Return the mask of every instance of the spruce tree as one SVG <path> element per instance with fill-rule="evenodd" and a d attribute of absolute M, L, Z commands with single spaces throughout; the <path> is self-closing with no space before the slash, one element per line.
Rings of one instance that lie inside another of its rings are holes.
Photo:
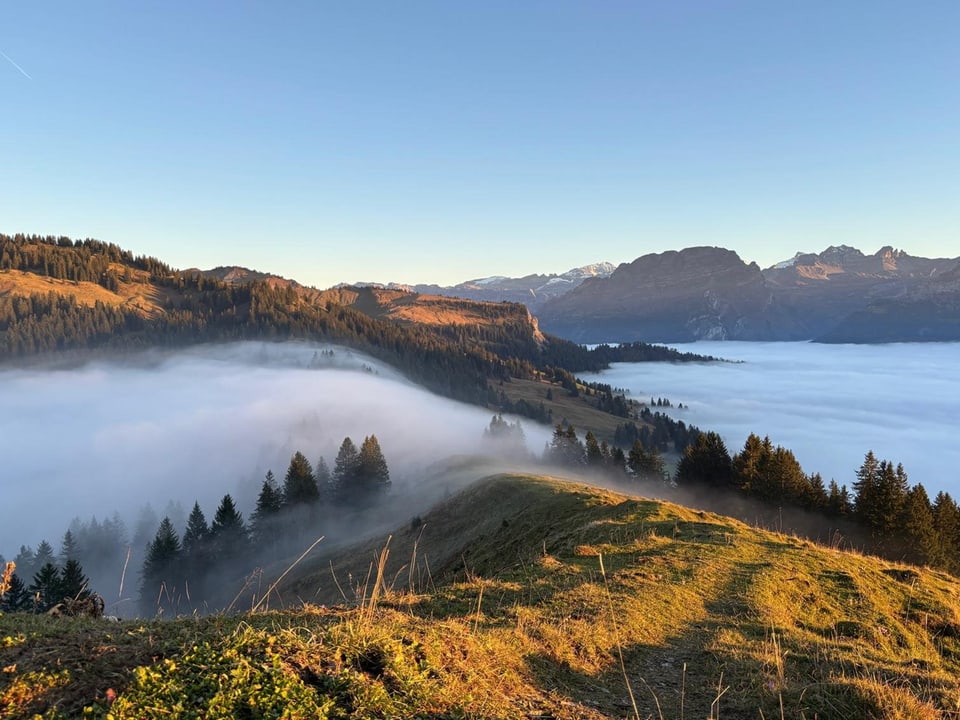
<path fill-rule="evenodd" d="M 307 459 L 301 452 L 297 451 L 293 456 L 285 476 L 283 492 L 284 505 L 291 507 L 316 503 L 319 499 L 319 491 L 312 467 Z"/>
<path fill-rule="evenodd" d="M 375 435 L 370 435 L 364 439 L 359 452 L 357 462 L 357 472 L 360 490 L 365 502 L 369 502 L 385 492 L 391 484 L 388 466 L 378 441 Z"/>
<path fill-rule="evenodd" d="M 338 502 L 352 502 L 354 489 L 357 479 L 359 464 L 359 452 L 349 436 L 344 438 L 337 455 L 332 475 L 333 475 L 334 494 Z"/>
<path fill-rule="evenodd" d="M 178 594 L 183 590 L 180 586 L 182 578 L 179 566 L 182 549 L 180 540 L 169 518 L 164 517 L 153 539 L 148 546 L 142 572 L 141 589 L 141 607 L 147 615 L 158 611 L 175 610 L 180 606 Z"/>
<path fill-rule="evenodd" d="M 65 533 L 61 543 L 60 558 L 62 564 L 72 559 L 77 559 L 79 556 L 79 547 L 73 533 L 68 529 Z"/>
<path fill-rule="evenodd" d="M 33 609 L 33 602 L 31 594 L 18 575 L 14 573 L 10 580 L 10 583 L 6 593 L 0 599 L 0 612 L 12 613 L 15 612 L 25 612 Z"/>
<path fill-rule="evenodd" d="M 226 562 L 243 556 L 248 548 L 248 540 L 247 531 L 242 516 L 237 510 L 231 496 L 227 493 L 222 499 L 211 525 L 211 535 L 214 557 L 216 562 Z"/>
<path fill-rule="evenodd" d="M 63 600 L 60 572 L 52 562 L 46 562 L 34 576 L 33 581 L 28 589 L 34 600 L 35 612 L 40 613 L 46 612 L 55 605 Z"/>
<path fill-rule="evenodd" d="M 43 568 L 47 563 L 56 565 L 56 560 L 53 549 L 50 543 L 44 540 L 38 545 L 34 558 L 34 565 L 38 570 Z"/>
<path fill-rule="evenodd" d="M 733 478 L 731 458 L 723 441 L 719 434 L 709 431 L 699 435 L 694 443 L 686 448 L 677 468 L 677 480 L 683 483 L 700 483 L 717 488 L 728 488 Z"/>
<path fill-rule="evenodd" d="M 314 469 L 314 474 L 320 497 L 320 501 L 325 504 L 329 504 L 335 500 L 335 490 L 333 478 L 329 467 L 325 459 L 321 456 L 318 460 Z"/>
<path fill-rule="evenodd" d="M 585 437 L 585 462 L 588 467 L 597 468 L 601 466 L 603 462 L 603 453 L 595 435 L 592 431 L 588 431 Z"/>
<path fill-rule="evenodd" d="M 182 541 L 182 549 L 186 557 L 197 557 L 203 554 L 209 543 L 210 530 L 200 504 L 196 501 L 188 518 Z"/>
<path fill-rule="evenodd" d="M 283 498 L 282 494 L 276 484 L 272 471 L 268 471 L 257 499 L 255 510 L 251 517 L 250 532 L 253 541 L 261 550 L 274 545 L 277 518 L 281 511 Z"/>
<path fill-rule="evenodd" d="M 76 600 L 82 599 L 92 594 L 88 587 L 89 580 L 84 574 L 83 569 L 77 559 L 71 558 L 64 565 L 61 571 L 60 586 L 60 590 L 63 597 Z"/>
<path fill-rule="evenodd" d="M 901 525 L 903 534 L 907 543 L 907 557 L 912 562 L 920 564 L 928 564 L 936 560 L 938 555 L 938 539 L 936 534 L 934 518 L 928 495 L 922 485 L 918 484 L 907 492 L 903 505 Z"/>

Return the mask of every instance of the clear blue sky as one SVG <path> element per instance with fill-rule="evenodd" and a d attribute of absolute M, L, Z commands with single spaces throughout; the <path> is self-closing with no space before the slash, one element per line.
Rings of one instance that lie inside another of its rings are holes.
<path fill-rule="evenodd" d="M 726 246 L 764 267 L 795 254 L 844 243 L 872 252 L 886 243 L 924 256 L 960 256 L 960 2 L 619 1 L 339 2 L 55 2 L 8 0 L 0 10 L 0 167 L 0 231 L 93 237 L 161 258 L 180 268 L 240 264 L 320 286 L 355 280 L 452 283 L 477 276 L 559 271 L 598 260 L 625 262 L 643 254 L 701 244 Z"/>

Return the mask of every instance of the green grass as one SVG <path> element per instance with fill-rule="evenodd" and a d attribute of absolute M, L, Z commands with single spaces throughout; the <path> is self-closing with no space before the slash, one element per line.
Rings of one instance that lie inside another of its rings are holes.
<path fill-rule="evenodd" d="M 422 517 L 422 525 L 403 524 L 390 536 L 300 564 L 267 600 L 274 610 L 239 616 L 121 624 L 15 616 L 0 617 L 0 713 L 6 716 L 92 717 L 561 718 L 955 717 L 960 708 L 960 584 L 948 575 L 812 545 L 807 541 L 754 529 L 728 518 L 546 478 L 497 475 L 470 488 Z"/>

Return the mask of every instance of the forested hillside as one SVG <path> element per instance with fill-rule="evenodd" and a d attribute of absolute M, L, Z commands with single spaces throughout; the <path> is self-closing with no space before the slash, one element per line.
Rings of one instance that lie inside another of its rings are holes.
<path fill-rule="evenodd" d="M 487 382 L 530 377 L 553 366 L 572 372 L 596 370 L 617 359 L 632 359 L 643 351 L 652 359 L 692 359 L 664 348 L 636 345 L 621 350 L 608 348 L 592 352 L 567 341 L 541 334 L 524 306 L 512 303 L 485 303 L 363 288 L 325 291 L 262 280 L 236 284 L 208 278 L 197 272 L 179 272 L 156 258 L 137 256 L 115 245 L 92 240 L 0 234 L 0 360 L 102 350 L 117 351 L 250 339 L 301 339 L 336 343 L 357 349 L 390 364 L 434 392 L 472 402 L 496 401 Z"/>

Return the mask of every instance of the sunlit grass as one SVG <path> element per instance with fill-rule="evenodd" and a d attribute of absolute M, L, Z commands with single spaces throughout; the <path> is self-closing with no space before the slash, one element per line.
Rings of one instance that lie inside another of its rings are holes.
<path fill-rule="evenodd" d="M 715 515 L 543 478 L 502 476 L 473 487 L 424 516 L 420 527 L 400 526 L 391 536 L 322 559 L 277 586 L 271 608 L 298 596 L 318 604 L 255 614 L 109 626 L 92 621 L 5 616 L 0 624 L 0 667 L 16 667 L 0 676 L 0 693 L 35 688 L 16 705 L 25 713 L 55 711 L 71 718 L 87 706 L 92 716 L 161 717 L 179 697 L 194 697 L 199 709 L 181 709 L 181 717 L 230 717 L 242 708 L 254 716 L 492 718 L 900 717 L 941 718 L 960 711 L 960 585 L 945 574 L 820 547 L 802 540 L 757 530 Z M 345 604 L 330 576 L 335 572 L 354 603 Z M 151 702 L 157 707 L 154 716 L 142 710 Z"/>

